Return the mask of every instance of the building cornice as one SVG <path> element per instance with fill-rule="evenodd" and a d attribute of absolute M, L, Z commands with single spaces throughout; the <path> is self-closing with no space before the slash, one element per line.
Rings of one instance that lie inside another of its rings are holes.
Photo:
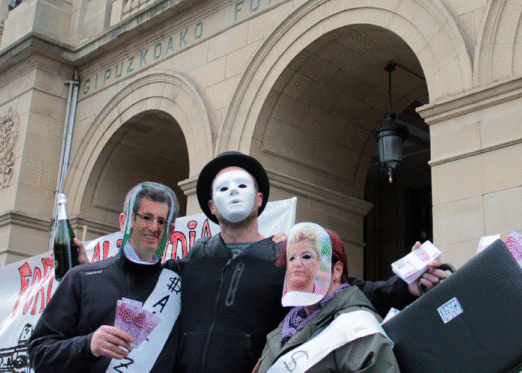
<path fill-rule="evenodd" d="M 74 60 L 77 63 L 81 62 L 85 57 L 91 58 L 96 53 L 101 54 L 105 53 L 111 49 L 110 45 L 117 39 L 117 43 L 121 43 L 128 40 L 135 40 L 137 35 L 141 35 L 150 28 L 148 21 L 154 19 L 154 27 L 163 22 L 172 21 L 173 16 L 178 16 L 187 9 L 192 8 L 203 2 L 204 0 L 168 0 L 164 1 L 158 1 L 146 8 L 138 12 L 134 15 L 119 22 L 107 30 L 97 37 L 85 43 L 81 44 L 75 49 Z"/>
<path fill-rule="evenodd" d="M 518 99 L 522 98 L 522 77 L 519 76 L 510 78 L 462 93 L 437 102 L 420 107 L 416 110 L 424 119 L 428 125 L 433 125 L 464 116 L 471 113 L 480 111 Z M 487 146 L 483 146 L 479 149 L 464 152 L 431 160 L 428 164 L 432 167 L 466 158 L 474 157 L 482 154 L 517 145 L 522 143 L 522 138 L 518 138 Z"/>
<path fill-rule="evenodd" d="M 314 201 L 332 206 L 339 209 L 353 213 L 360 216 L 365 216 L 373 205 L 366 201 L 320 186 L 301 179 L 286 175 L 282 173 L 270 170 L 266 170 L 270 182 L 271 188 L 276 188 L 283 191 L 289 192 L 294 196 L 301 196 Z M 186 196 L 189 197 L 196 194 L 197 176 L 177 183 Z"/>
<path fill-rule="evenodd" d="M 0 215 L 0 228 L 12 225 L 50 233 L 51 225 L 51 221 L 43 219 L 35 218 L 19 212 L 11 211 Z M 119 225 L 99 223 L 95 221 L 79 217 L 70 218 L 71 225 L 79 236 L 84 226 L 87 226 L 90 233 L 101 236 L 118 230 Z"/>
<path fill-rule="evenodd" d="M 502 104 L 522 97 L 522 77 L 518 76 L 508 78 L 503 81 L 498 81 L 485 86 L 473 89 L 417 108 L 417 111 L 423 118 L 428 125 L 433 125 L 439 123 L 475 112 Z"/>
<path fill-rule="evenodd" d="M 271 170 L 266 170 L 270 181 L 271 187 L 289 192 L 293 195 L 306 197 L 308 199 L 340 209 L 361 216 L 365 216 L 373 205 L 369 202 L 317 185 L 301 179 L 290 176 Z"/>
<path fill-rule="evenodd" d="M 190 197 L 191 196 L 196 195 L 196 189 L 198 176 L 195 177 L 191 178 L 190 178 L 179 182 L 178 185 L 184 193 L 186 197 Z"/>
<path fill-rule="evenodd" d="M 81 239 L 82 233 L 85 225 L 89 234 L 97 236 L 103 236 L 115 232 L 119 230 L 119 225 L 113 224 L 100 223 L 93 220 L 87 219 L 80 217 L 74 217 L 70 219 L 70 221 L 72 227 L 79 239 Z"/>
<path fill-rule="evenodd" d="M 35 53 L 43 53 L 66 63 L 79 64 L 86 58 L 91 58 L 96 54 L 102 54 L 109 50 L 111 43 L 117 39 L 118 43 L 135 39 L 137 34 L 142 34 L 148 26 L 147 22 L 152 19 L 160 23 L 167 21 L 188 8 L 192 8 L 205 0 L 167 0 L 156 2 L 143 10 L 128 18 L 123 20 L 88 42 L 75 46 L 63 43 L 44 35 L 33 32 L 24 36 L 0 52 L 0 71 Z"/>
<path fill-rule="evenodd" d="M 8 211 L 0 216 L 0 228 L 2 228 L 10 226 L 14 226 L 26 228 L 49 234 L 50 232 L 50 220 L 46 220 L 32 217 L 25 214 L 13 211 Z M 6 250 L 0 251 L 0 255 L 11 255 L 20 257 L 25 258 L 29 258 L 35 255 L 29 253 L 11 249 L 9 248 L 4 249 Z"/>
<path fill-rule="evenodd" d="M 0 215 L 0 228 L 10 225 L 14 225 L 37 230 L 50 232 L 50 220 L 45 220 L 36 218 L 14 211 L 10 211 Z"/>

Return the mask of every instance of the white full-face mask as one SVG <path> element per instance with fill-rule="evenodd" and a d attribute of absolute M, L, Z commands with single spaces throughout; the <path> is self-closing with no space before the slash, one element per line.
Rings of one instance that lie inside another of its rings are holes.
<path fill-rule="evenodd" d="M 214 180 L 213 187 L 213 201 L 217 209 L 226 220 L 233 223 L 238 223 L 244 220 L 251 212 L 255 201 L 256 192 L 253 180 L 250 174 L 243 170 L 231 170 L 220 175 Z"/>

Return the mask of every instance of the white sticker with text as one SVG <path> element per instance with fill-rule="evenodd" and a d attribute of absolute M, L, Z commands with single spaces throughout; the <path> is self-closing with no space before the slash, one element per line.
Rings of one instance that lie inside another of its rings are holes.
<path fill-rule="evenodd" d="M 456 297 L 454 297 L 442 305 L 437 310 L 444 324 L 445 324 L 454 319 L 464 311 L 460 303 Z"/>

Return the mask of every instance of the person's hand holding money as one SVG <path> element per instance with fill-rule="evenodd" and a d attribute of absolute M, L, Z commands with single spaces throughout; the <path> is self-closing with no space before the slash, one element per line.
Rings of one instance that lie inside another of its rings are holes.
<path fill-rule="evenodd" d="M 428 266 L 428 270 L 422 274 L 419 278 L 412 283 L 408 285 L 409 292 L 417 297 L 421 295 L 419 288 L 420 284 L 426 287 L 426 291 L 430 289 L 439 283 L 447 277 L 447 273 L 445 271 L 438 269 L 443 263 L 441 260 L 435 259 L 427 264 Z M 417 241 L 412 248 L 412 252 L 413 251 L 421 246 L 421 243 Z"/>
<path fill-rule="evenodd" d="M 111 358 L 120 359 L 125 358 L 132 349 L 131 343 L 133 339 L 131 335 L 116 327 L 105 325 L 103 325 L 94 332 L 90 345 L 91 351 L 95 357 L 103 356 Z"/>

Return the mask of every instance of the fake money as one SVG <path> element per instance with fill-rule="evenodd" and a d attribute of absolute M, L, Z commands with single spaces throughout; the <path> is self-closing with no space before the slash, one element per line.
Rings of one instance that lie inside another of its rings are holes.
<path fill-rule="evenodd" d="M 419 278 L 422 274 L 428 270 L 428 263 L 440 257 L 442 253 L 429 241 L 425 241 L 421 246 L 397 261 L 392 263 L 392 271 L 407 283 L 410 284 Z"/>

